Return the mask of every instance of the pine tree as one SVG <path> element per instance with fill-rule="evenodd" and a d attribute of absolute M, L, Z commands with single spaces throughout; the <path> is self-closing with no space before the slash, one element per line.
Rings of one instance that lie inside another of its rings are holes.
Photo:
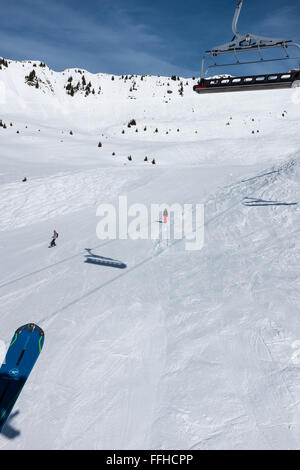
<path fill-rule="evenodd" d="M 33 71 L 29 74 L 30 75 L 26 77 L 26 81 L 29 82 L 34 82 L 35 78 L 36 78 L 36 74 L 35 70 L 31 70 Z"/>

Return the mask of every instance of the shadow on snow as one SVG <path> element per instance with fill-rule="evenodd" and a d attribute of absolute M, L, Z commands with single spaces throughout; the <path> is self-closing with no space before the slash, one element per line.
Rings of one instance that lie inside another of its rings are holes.
<path fill-rule="evenodd" d="M 127 265 L 124 263 L 120 261 L 109 258 L 107 258 L 93 254 L 91 249 L 85 249 L 88 253 L 85 258 L 85 263 L 90 264 L 101 266 L 110 267 L 118 269 L 126 269 Z"/>
<path fill-rule="evenodd" d="M 22 390 L 26 381 L 26 377 L 20 377 L 16 379 L 7 373 L 4 372 L 0 373 L 0 431 L 6 438 L 12 439 L 16 438 L 20 433 L 12 428 L 11 423 L 12 419 L 19 413 L 17 412 L 10 416 L 10 414 Z"/>
<path fill-rule="evenodd" d="M 13 413 L 12 413 L 8 419 L 2 430 L 1 435 L 10 440 L 16 439 L 16 438 L 20 436 L 21 432 L 15 429 L 11 424 L 14 418 L 19 415 L 19 413 L 21 412 L 17 411 Z"/>
<path fill-rule="evenodd" d="M 243 203 L 244 206 L 249 207 L 259 207 L 278 206 L 294 206 L 299 204 L 297 202 L 287 203 L 289 202 L 272 201 L 268 201 L 260 199 L 252 198 L 244 198 Z"/>

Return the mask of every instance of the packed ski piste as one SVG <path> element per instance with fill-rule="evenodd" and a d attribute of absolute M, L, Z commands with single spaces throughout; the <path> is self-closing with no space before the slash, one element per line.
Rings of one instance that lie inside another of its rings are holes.
<path fill-rule="evenodd" d="M 237 27 L 244 0 L 238 0 L 232 26 L 234 36 L 230 42 L 203 53 L 200 76 L 188 78 L 158 75 L 113 75 L 74 68 L 56 72 L 41 60 L 16 60 L 0 57 L 0 244 L 1 250 L 0 295 L 1 299 L 0 370 L 0 450 L 145 449 L 149 450 L 300 449 L 300 331 L 299 316 L 300 242 L 300 47 L 294 40 L 239 33 Z"/>

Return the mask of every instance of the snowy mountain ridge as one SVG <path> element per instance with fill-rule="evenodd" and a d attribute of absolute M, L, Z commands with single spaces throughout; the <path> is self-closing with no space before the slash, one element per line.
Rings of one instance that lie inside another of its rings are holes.
<path fill-rule="evenodd" d="M 152 97 L 157 96 L 166 100 L 170 101 L 170 95 L 175 91 L 181 96 L 186 86 L 196 83 L 196 77 L 189 80 L 175 76 L 171 77 L 155 77 L 144 75 L 140 76 L 136 75 L 126 75 L 118 76 L 106 74 L 94 74 L 82 69 L 67 69 L 61 72 L 56 72 L 50 69 L 43 62 L 35 61 L 30 61 L 18 62 L 1 59 L 7 65 L 0 65 L 2 72 L 1 76 L 5 81 L 8 86 L 8 93 L 13 83 L 17 84 L 19 90 L 22 89 L 22 94 L 26 96 L 28 91 L 27 87 L 21 87 L 25 84 L 30 87 L 38 89 L 40 93 L 56 95 L 59 99 L 63 99 L 66 95 L 73 98 L 92 97 L 99 99 L 106 92 L 111 94 L 111 97 L 124 97 L 123 94 L 128 99 L 136 99 L 136 92 L 144 93 L 149 91 L 149 81 L 153 91 Z M 69 102 L 64 98 L 64 104 Z M 161 87 L 160 93 L 156 94 Z"/>

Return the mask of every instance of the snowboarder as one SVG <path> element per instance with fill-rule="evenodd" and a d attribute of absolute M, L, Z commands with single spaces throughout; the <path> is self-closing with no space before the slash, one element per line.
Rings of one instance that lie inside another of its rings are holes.
<path fill-rule="evenodd" d="M 163 215 L 164 219 L 164 223 L 167 224 L 168 220 L 168 211 L 169 210 L 165 209 Z"/>
<path fill-rule="evenodd" d="M 50 248 L 55 247 L 56 245 L 56 241 L 59 235 L 56 231 L 55 229 L 54 231 L 51 243 L 49 247 Z"/>

